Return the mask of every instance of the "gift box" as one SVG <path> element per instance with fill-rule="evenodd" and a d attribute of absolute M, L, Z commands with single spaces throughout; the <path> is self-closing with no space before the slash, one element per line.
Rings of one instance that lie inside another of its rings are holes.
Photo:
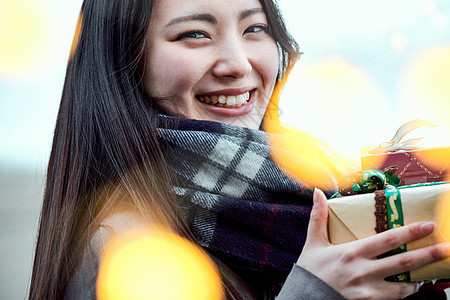
<path fill-rule="evenodd" d="M 409 185 L 417 183 L 434 182 L 444 181 L 448 178 L 450 173 L 447 169 L 450 161 L 450 147 L 430 148 L 419 148 L 417 145 L 423 138 L 418 138 L 402 141 L 403 137 L 410 132 L 421 126 L 436 126 L 431 123 L 421 120 L 414 120 L 403 125 L 399 128 L 393 138 L 387 142 L 380 143 L 379 146 L 371 149 L 363 149 L 361 159 L 361 165 L 363 170 L 370 169 L 377 169 L 383 171 L 392 167 L 397 167 L 397 172 L 394 174 L 399 177 L 401 181 L 400 185 Z"/>
<path fill-rule="evenodd" d="M 365 238 L 389 229 L 419 221 L 433 221 L 437 224 L 435 231 L 427 237 L 414 241 L 394 250 L 394 254 L 399 252 L 408 251 L 432 245 L 437 243 L 446 242 L 449 236 L 450 226 L 450 209 L 450 183 L 431 183 L 397 188 L 389 186 L 384 190 L 379 190 L 372 193 L 360 194 L 332 199 L 328 201 L 329 211 L 329 222 L 328 227 L 330 242 L 334 244 L 339 244 Z M 443 278 L 450 278 L 450 259 L 446 259 L 427 265 L 410 272 L 399 274 L 396 281 L 414 281 L 431 280 Z"/>
<path fill-rule="evenodd" d="M 443 147 L 439 148 L 406 151 L 404 150 L 400 150 L 396 152 L 380 154 L 366 154 L 361 156 L 361 161 L 362 169 L 373 169 L 384 170 L 395 165 L 398 168 L 395 174 L 399 177 L 401 181 L 400 186 L 418 183 L 434 182 L 445 181 L 449 176 L 448 166 L 450 159 L 450 147 Z"/>

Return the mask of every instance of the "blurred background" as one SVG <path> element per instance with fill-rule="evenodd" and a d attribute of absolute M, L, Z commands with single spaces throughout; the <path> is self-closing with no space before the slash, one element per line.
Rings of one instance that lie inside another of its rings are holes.
<path fill-rule="evenodd" d="M 338 1 L 324 0 L 307 1 L 291 0 L 279 0 L 289 27 L 304 53 L 291 75 L 285 88 L 280 108 L 282 121 L 307 132 L 325 141 L 334 150 L 358 164 L 362 148 L 390 140 L 402 124 L 418 118 L 433 122 L 437 127 L 421 128 L 411 134 L 412 138 L 425 136 L 422 146 L 450 145 L 450 2 L 446 0 L 387 0 L 371 1 L 345 0 Z M 0 299 L 21 299 L 26 298 L 46 166 L 70 48 L 82 0 L 0 0 L 0 266 Z"/>
<path fill-rule="evenodd" d="M 358 164 L 362 147 L 377 146 L 380 142 L 389 141 L 402 124 L 417 119 L 422 119 L 434 123 L 437 127 L 421 127 L 404 139 L 424 137 L 420 145 L 430 147 L 450 144 L 450 20 L 450 2 L 446 0 L 400 0 L 364 1 L 348 0 L 334 1 L 320 0 L 312 2 L 281 0 L 289 26 L 304 53 L 288 80 L 281 102 L 281 119 L 285 122 L 307 132 L 324 141 L 333 149 Z"/>

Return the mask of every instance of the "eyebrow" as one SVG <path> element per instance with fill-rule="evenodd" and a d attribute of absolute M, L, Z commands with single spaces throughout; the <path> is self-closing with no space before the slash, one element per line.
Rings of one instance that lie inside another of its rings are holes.
<path fill-rule="evenodd" d="M 193 21 L 203 21 L 216 25 L 217 21 L 215 17 L 210 14 L 205 13 L 203 14 L 193 14 L 172 19 L 166 26 L 170 26 L 179 23 Z M 238 20 L 241 21 L 255 14 L 260 13 L 264 13 L 262 9 L 263 8 L 252 8 L 254 9 L 250 9 L 240 12 Z"/>
<path fill-rule="evenodd" d="M 241 21 L 255 14 L 259 13 L 263 13 L 265 12 L 261 9 L 263 8 L 252 8 L 254 9 L 249 9 L 241 12 L 239 16 L 239 21 Z"/>
<path fill-rule="evenodd" d="M 212 15 L 208 14 L 193 14 L 188 16 L 178 17 L 176 18 L 171 20 L 167 25 L 168 26 L 170 26 L 178 23 L 192 21 L 204 21 L 213 24 L 217 24 L 217 21 Z"/>

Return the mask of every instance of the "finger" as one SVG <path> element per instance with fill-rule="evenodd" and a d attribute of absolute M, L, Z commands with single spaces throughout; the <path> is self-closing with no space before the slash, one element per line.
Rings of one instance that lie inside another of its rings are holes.
<path fill-rule="evenodd" d="M 328 216 L 328 211 L 327 200 L 325 195 L 319 188 L 315 188 L 314 192 L 313 197 L 314 204 L 311 212 L 307 235 L 307 243 L 329 243 L 328 232 L 327 228 Z"/>
<path fill-rule="evenodd" d="M 367 257 L 376 257 L 401 246 L 407 243 L 424 237 L 432 233 L 435 227 L 434 222 L 417 222 L 401 227 L 393 229 L 354 242 L 361 245 L 360 246 L 361 253 Z"/>
<path fill-rule="evenodd" d="M 406 283 L 394 282 L 389 282 L 385 281 L 376 291 L 380 293 L 374 298 L 385 299 L 402 299 L 417 292 L 421 285 L 419 282 L 410 282 Z"/>
<path fill-rule="evenodd" d="M 420 267 L 448 257 L 450 256 L 450 243 L 444 243 L 414 250 L 380 259 L 376 261 L 377 265 L 379 268 L 379 274 L 385 277 L 397 274 L 408 271 L 414 270 Z"/>

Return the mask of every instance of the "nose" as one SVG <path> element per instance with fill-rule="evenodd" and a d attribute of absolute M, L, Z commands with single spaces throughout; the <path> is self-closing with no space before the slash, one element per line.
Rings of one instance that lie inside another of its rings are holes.
<path fill-rule="evenodd" d="M 249 74 L 252 70 L 251 57 L 250 59 L 249 54 L 242 43 L 233 39 L 232 39 L 220 44 L 216 50 L 217 59 L 212 71 L 215 76 L 221 78 L 242 78 Z"/>

